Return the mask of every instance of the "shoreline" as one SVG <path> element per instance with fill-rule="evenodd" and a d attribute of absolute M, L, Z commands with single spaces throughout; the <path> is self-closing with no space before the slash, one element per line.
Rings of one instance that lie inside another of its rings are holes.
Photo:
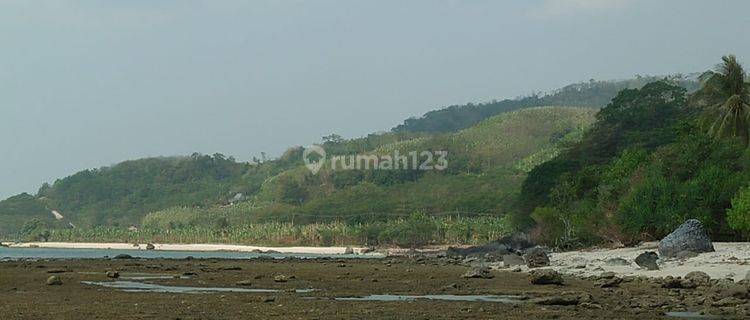
<path fill-rule="evenodd" d="M 579 277 L 597 276 L 604 272 L 612 272 L 621 276 L 637 276 L 655 278 L 670 276 L 675 277 L 684 277 L 688 272 L 701 271 L 714 278 L 727 278 L 737 281 L 750 278 L 750 242 L 714 242 L 715 252 L 702 253 L 688 259 L 659 259 L 659 270 L 646 270 L 637 266 L 634 262 L 636 256 L 647 251 L 657 251 L 657 242 L 648 242 L 635 247 L 618 248 L 614 249 L 592 248 L 549 253 L 550 265 L 539 269 L 553 269 L 559 272 Z M 446 246 L 432 246 L 414 250 L 399 248 L 382 249 L 372 252 L 370 248 L 337 246 L 333 247 L 317 247 L 305 246 L 279 247 L 221 244 L 164 244 L 154 243 L 154 250 L 147 250 L 147 244 L 113 243 L 104 243 L 42 242 L 10 243 L 4 242 L 3 246 L 10 248 L 86 249 L 162 251 L 225 252 L 256 253 L 305 254 L 336 255 L 344 255 L 349 247 L 355 255 L 372 254 L 380 254 L 384 256 L 405 256 L 413 252 L 420 254 L 437 254 L 447 248 Z M 513 267 L 505 266 L 501 261 L 486 264 L 496 270 L 506 270 Z M 610 264 L 609 260 L 618 258 L 625 260 L 627 264 Z M 527 272 L 531 270 L 525 266 L 520 266 L 520 271 Z"/>
<path fill-rule="evenodd" d="M 347 248 L 351 248 L 354 254 L 363 254 L 364 247 L 309 247 L 305 246 L 283 247 L 256 246 L 244 245 L 218 244 L 165 244 L 153 243 L 155 249 L 147 251 L 187 251 L 210 252 L 250 252 L 265 253 L 274 252 L 290 254 L 321 254 L 326 255 L 345 254 Z M 10 248 L 36 248 L 59 249 L 92 249 L 115 250 L 147 250 L 147 244 L 113 243 L 71 242 L 26 242 L 22 243 L 0 243 L 2 246 Z"/>

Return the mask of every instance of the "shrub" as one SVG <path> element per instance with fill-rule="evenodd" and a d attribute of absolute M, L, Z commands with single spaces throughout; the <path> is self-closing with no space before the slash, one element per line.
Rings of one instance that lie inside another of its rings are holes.
<path fill-rule="evenodd" d="M 732 206 L 727 212 L 727 219 L 730 227 L 735 230 L 742 232 L 746 235 L 750 234 L 750 187 L 747 187 L 740 190 L 731 202 Z"/>

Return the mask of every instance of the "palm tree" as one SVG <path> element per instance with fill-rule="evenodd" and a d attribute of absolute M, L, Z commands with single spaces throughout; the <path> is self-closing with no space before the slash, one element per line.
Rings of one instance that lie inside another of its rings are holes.
<path fill-rule="evenodd" d="M 718 66 L 717 71 L 704 85 L 704 89 L 720 100 L 707 108 L 704 117 L 704 123 L 710 135 L 717 138 L 732 137 L 738 137 L 746 147 L 750 141 L 750 101 L 748 84 L 745 82 L 746 74 L 743 68 L 734 55 L 722 56 L 723 63 Z"/>

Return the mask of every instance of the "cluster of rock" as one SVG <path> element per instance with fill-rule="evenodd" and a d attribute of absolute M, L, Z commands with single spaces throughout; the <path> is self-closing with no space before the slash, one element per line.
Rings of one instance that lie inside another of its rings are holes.
<path fill-rule="evenodd" d="M 518 233 L 484 245 L 464 248 L 449 248 L 446 252 L 447 257 L 455 260 L 459 260 L 464 264 L 502 262 L 505 267 L 527 266 L 529 268 L 536 268 L 550 266 L 550 260 L 546 250 L 533 244 L 526 235 Z"/>

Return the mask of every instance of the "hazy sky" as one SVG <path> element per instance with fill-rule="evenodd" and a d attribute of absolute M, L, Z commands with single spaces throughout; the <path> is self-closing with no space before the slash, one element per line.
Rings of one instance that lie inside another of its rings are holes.
<path fill-rule="evenodd" d="M 322 135 L 335 132 L 349 138 L 388 129 L 408 118 L 441 106 L 515 96 L 583 80 L 625 78 L 635 75 L 701 71 L 715 66 L 722 54 L 733 53 L 750 65 L 750 1 L 551 0 L 527 1 L 454 0 L 394 1 L 259 1 L 184 0 L 166 1 L 50 1 L 0 1 L 0 198 L 25 191 L 35 192 L 40 184 L 84 169 L 109 165 L 124 160 L 149 156 L 220 152 L 245 161 L 263 151 L 275 156 L 291 145 L 305 145 L 319 141 Z"/>

